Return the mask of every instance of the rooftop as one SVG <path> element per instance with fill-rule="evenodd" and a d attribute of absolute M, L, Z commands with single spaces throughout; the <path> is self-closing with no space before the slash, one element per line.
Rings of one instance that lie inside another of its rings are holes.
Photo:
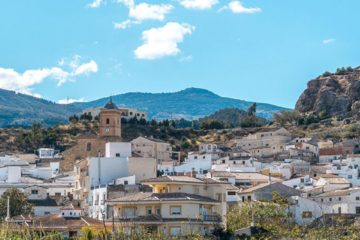
<path fill-rule="evenodd" d="M 160 193 L 142 192 L 138 192 L 140 193 L 129 194 L 125 196 L 118 198 L 108 200 L 108 202 L 131 202 L 152 201 L 157 201 L 155 202 L 162 201 L 195 201 L 208 202 L 212 202 L 217 203 L 218 201 L 211 198 L 194 194 L 183 193 L 179 192 L 171 193 Z"/>

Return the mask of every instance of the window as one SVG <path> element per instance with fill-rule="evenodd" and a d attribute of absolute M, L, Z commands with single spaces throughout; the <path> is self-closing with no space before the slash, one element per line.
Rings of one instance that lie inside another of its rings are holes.
<path fill-rule="evenodd" d="M 360 199 L 360 197 L 358 196 L 356 196 L 356 200 L 359 201 Z"/>
<path fill-rule="evenodd" d="M 115 155 L 116 157 L 120 157 L 120 153 L 116 153 Z"/>
<path fill-rule="evenodd" d="M 170 206 L 170 215 L 181 215 L 181 206 Z"/>
<path fill-rule="evenodd" d="M 110 124 L 110 119 L 108 117 L 106 120 L 106 124 Z"/>
<path fill-rule="evenodd" d="M 325 201 L 323 200 L 325 199 L 321 198 L 321 202 Z"/>
<path fill-rule="evenodd" d="M 34 189 L 32 191 L 31 189 L 31 194 L 33 194 L 37 195 L 38 194 L 38 190 Z"/>
<path fill-rule="evenodd" d="M 360 207 L 357 206 L 356 209 L 356 214 L 360 214 Z"/>
<path fill-rule="evenodd" d="M 332 200 L 332 198 L 329 198 L 330 203 Z"/>
<path fill-rule="evenodd" d="M 151 215 L 152 213 L 152 207 L 146 207 L 146 213 L 147 215 Z"/>
<path fill-rule="evenodd" d="M 126 217 L 134 217 L 135 215 L 135 208 L 124 208 L 123 211 L 123 216 Z"/>
<path fill-rule="evenodd" d="M 225 160 L 222 160 L 222 163 L 225 164 Z"/>
<path fill-rule="evenodd" d="M 302 217 L 305 218 L 312 218 L 312 212 L 310 211 L 303 211 L 302 213 Z"/>
<path fill-rule="evenodd" d="M 179 227 L 170 227 L 170 235 L 172 236 L 176 236 L 180 235 L 181 232 L 181 228 Z"/>
<path fill-rule="evenodd" d="M 341 214 L 341 207 L 338 207 L 338 213 Z"/>
<path fill-rule="evenodd" d="M 157 215 L 161 215 L 161 208 L 157 207 L 159 208 L 156 208 L 156 213 Z"/>
<path fill-rule="evenodd" d="M 352 179 L 352 175 L 348 175 L 348 179 Z"/>
<path fill-rule="evenodd" d="M 236 192 L 230 191 L 232 192 L 228 192 L 227 194 L 233 196 L 237 195 L 236 194 Z"/>
<path fill-rule="evenodd" d="M 124 185 L 128 185 L 128 181 L 126 179 L 124 182 Z"/>
<path fill-rule="evenodd" d="M 49 215 L 51 213 L 47 211 L 46 212 L 45 210 L 44 215 Z"/>
<path fill-rule="evenodd" d="M 86 149 L 87 151 L 91 151 L 92 145 L 91 147 L 91 143 L 87 143 Z"/>
<path fill-rule="evenodd" d="M 247 197 L 248 201 L 251 201 L 251 196 L 249 196 Z"/>
<path fill-rule="evenodd" d="M 340 197 L 337 199 L 340 201 L 343 199 Z"/>
<path fill-rule="evenodd" d="M 242 202 L 245 202 L 245 196 L 242 196 Z"/>

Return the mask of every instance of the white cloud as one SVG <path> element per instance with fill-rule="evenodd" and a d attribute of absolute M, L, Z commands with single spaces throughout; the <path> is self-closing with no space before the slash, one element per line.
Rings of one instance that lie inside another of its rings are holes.
<path fill-rule="evenodd" d="M 65 71 L 58 67 L 52 67 L 54 68 L 49 68 L 26 70 L 25 72 L 21 73 L 16 72 L 14 69 L 8 68 L 0 68 L 0 88 L 11 90 L 31 95 L 31 86 L 42 83 L 46 78 L 52 78 L 58 81 L 58 85 L 61 82 L 65 82 L 68 77 L 69 77 L 69 73 Z"/>
<path fill-rule="evenodd" d="M 117 29 L 125 29 L 130 27 L 135 24 L 139 24 L 144 21 L 147 20 L 155 20 L 162 21 L 165 19 L 166 15 L 170 13 L 173 8 L 173 6 L 169 4 L 153 4 L 143 3 L 137 4 L 132 0 L 118 0 L 118 2 L 123 4 L 127 7 L 129 8 L 129 19 L 119 23 L 114 23 L 114 28 Z"/>
<path fill-rule="evenodd" d="M 103 2 L 103 0 L 94 0 L 92 3 L 88 4 L 88 7 L 92 8 L 96 8 L 100 7 L 100 6 Z"/>
<path fill-rule="evenodd" d="M 182 24 L 175 22 L 170 22 L 162 27 L 158 28 L 152 28 L 143 32 L 142 37 L 144 44 L 140 46 L 134 51 L 135 55 L 138 59 L 149 59 L 147 60 L 155 59 L 167 56 L 172 56 L 176 55 L 182 51 L 178 47 L 178 43 L 181 43 L 183 40 L 185 35 L 190 34 L 196 29 L 192 26 L 187 24 Z"/>
<path fill-rule="evenodd" d="M 326 45 L 327 44 L 328 44 L 332 43 L 336 41 L 336 39 L 331 38 L 329 39 L 325 39 L 321 42 Z"/>
<path fill-rule="evenodd" d="M 65 83 L 69 81 L 73 81 L 74 77 L 82 75 L 87 75 L 98 71 L 98 67 L 94 59 L 86 63 L 80 64 L 80 56 L 76 55 L 67 65 L 66 59 L 62 59 L 58 62 L 59 66 L 48 68 L 32 69 L 26 70 L 22 73 L 20 73 L 11 68 L 0 68 L 0 88 L 14 91 L 38 97 L 40 97 L 40 95 L 32 92 L 32 87 L 43 82 L 47 79 L 52 79 L 56 81 L 58 86 L 60 86 Z M 64 66 L 70 68 L 70 70 L 64 70 Z"/>
<path fill-rule="evenodd" d="M 220 12 L 225 10 L 229 10 L 234 13 L 236 14 L 245 13 L 250 14 L 257 13 L 262 11 L 262 9 L 257 7 L 252 7 L 250 8 L 244 7 L 240 1 L 231 1 L 228 5 L 223 7 L 218 10 Z"/>
<path fill-rule="evenodd" d="M 130 7 L 129 12 L 129 16 L 132 18 L 136 19 L 137 21 L 152 20 L 160 20 L 160 21 L 164 20 L 166 14 L 168 14 L 173 8 L 173 6 L 168 4 L 153 4 L 141 3 Z"/>
<path fill-rule="evenodd" d="M 114 28 L 117 29 L 124 29 L 128 28 L 132 25 L 136 23 L 136 22 L 129 19 L 128 19 L 124 21 L 119 23 L 114 23 Z"/>
<path fill-rule="evenodd" d="M 90 62 L 79 65 L 78 67 L 74 69 L 73 75 L 75 76 L 82 75 L 82 74 L 89 75 L 91 73 L 96 73 L 98 71 L 98 67 L 97 63 L 93 60 L 90 61 Z"/>
<path fill-rule="evenodd" d="M 56 102 L 59 104 L 70 104 L 78 102 L 85 102 L 85 99 L 84 98 L 76 99 L 71 98 L 67 98 L 65 99 L 61 99 Z"/>
<path fill-rule="evenodd" d="M 217 1 L 219 0 L 180 0 L 180 4 L 186 8 L 191 9 L 196 9 L 201 10 L 210 9 L 219 2 Z"/>
<path fill-rule="evenodd" d="M 193 60 L 193 59 L 192 55 L 187 55 L 189 56 L 185 56 L 179 59 L 179 62 L 189 62 Z"/>

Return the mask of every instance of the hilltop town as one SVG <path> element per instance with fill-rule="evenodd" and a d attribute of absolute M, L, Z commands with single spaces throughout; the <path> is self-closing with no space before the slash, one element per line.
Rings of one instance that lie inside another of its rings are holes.
<path fill-rule="evenodd" d="M 120 108 L 110 98 L 104 107 L 85 110 L 81 117 L 71 116 L 72 125 L 78 125 L 82 121 L 87 126 L 65 143 L 57 143 L 51 147 L 44 141 L 38 142 L 35 154 L 8 150 L 0 157 L 0 185 L 2 216 L 8 224 L 27 226 L 34 231 L 58 232 L 67 237 L 78 237 L 84 234 L 84 228 L 101 229 L 112 232 L 117 231 L 131 235 L 138 229 L 144 229 L 148 232 L 165 234 L 163 236 L 185 236 L 193 234 L 210 238 L 220 236 L 222 240 L 227 237 L 266 236 L 284 236 L 267 225 L 266 217 L 282 216 L 292 226 L 288 231 L 293 232 L 293 227 L 302 228 L 302 234 L 309 233 L 307 227 L 329 219 L 340 216 L 354 222 L 360 211 L 360 177 L 359 173 L 360 157 L 360 139 L 348 136 L 334 137 L 334 132 L 352 133 L 357 127 L 356 123 L 333 119 L 325 123 L 310 123 L 306 125 L 292 124 L 287 112 L 278 113 L 273 122 L 257 127 L 210 130 L 177 129 L 169 122 L 148 121 L 146 112 Z M 163 125 L 160 131 L 167 134 L 156 137 L 137 132 L 132 140 L 126 131 L 135 131 L 138 125 L 150 129 L 153 124 Z M 263 216 L 260 210 L 255 210 L 259 207 L 264 208 L 276 207 L 272 215 Z M 14 198 L 17 193 L 26 198 L 22 203 L 25 207 L 19 209 Z M 181 141 L 169 137 L 166 130 L 180 131 Z M 25 139 L 27 143 L 37 135 L 32 128 Z M 255 104 L 246 114 L 254 115 L 256 108 Z M 243 215 L 245 210 L 250 207 L 250 217 Z M 330 132 L 326 136 L 318 134 L 326 130 Z M 185 139 L 186 132 L 194 132 Z M 63 141 L 70 136 L 62 135 Z M 350 222 L 347 227 L 354 225 Z"/>

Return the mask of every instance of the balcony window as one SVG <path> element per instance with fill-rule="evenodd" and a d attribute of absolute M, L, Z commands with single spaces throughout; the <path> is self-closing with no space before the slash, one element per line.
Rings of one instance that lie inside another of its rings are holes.
<path fill-rule="evenodd" d="M 152 207 L 147 207 L 146 209 L 146 213 L 147 215 L 151 215 L 152 213 Z"/>
<path fill-rule="evenodd" d="M 171 206 L 170 209 L 170 215 L 181 215 L 181 206 Z"/>
<path fill-rule="evenodd" d="M 32 191 L 31 189 L 31 194 L 36 195 L 38 194 L 38 190 L 34 189 Z"/>
<path fill-rule="evenodd" d="M 156 208 L 156 214 L 160 216 L 161 214 L 161 208 L 157 207 L 159 208 Z"/>

